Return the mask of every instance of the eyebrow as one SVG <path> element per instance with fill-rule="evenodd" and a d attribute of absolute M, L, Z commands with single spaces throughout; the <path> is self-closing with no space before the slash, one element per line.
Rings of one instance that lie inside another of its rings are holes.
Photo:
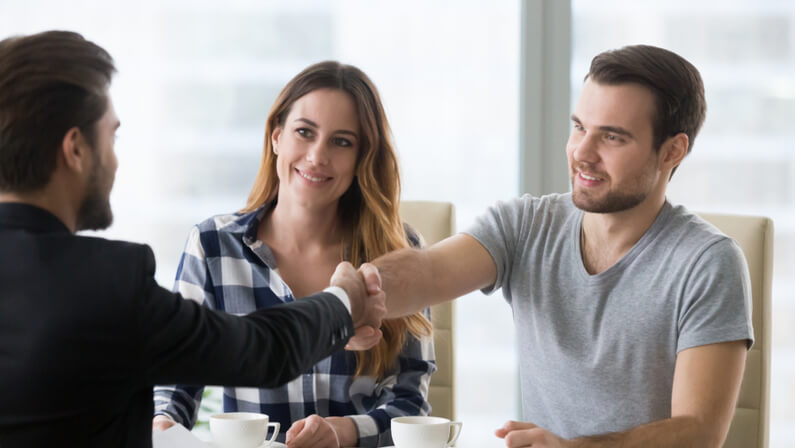
<path fill-rule="evenodd" d="M 620 127 L 614 126 L 602 125 L 597 128 L 602 131 L 609 132 L 625 136 L 634 139 L 634 135 L 626 129 Z M 571 120 L 579 124 L 582 124 L 580 119 L 576 115 L 572 114 L 571 116 Z"/>
<path fill-rule="evenodd" d="M 314 122 L 308 119 L 304 118 L 298 118 L 294 121 L 298 121 L 303 122 L 315 128 L 319 128 L 319 126 Z M 348 130 L 339 130 L 334 132 L 337 134 L 347 134 L 352 136 L 358 138 L 358 136 L 355 132 Z"/>

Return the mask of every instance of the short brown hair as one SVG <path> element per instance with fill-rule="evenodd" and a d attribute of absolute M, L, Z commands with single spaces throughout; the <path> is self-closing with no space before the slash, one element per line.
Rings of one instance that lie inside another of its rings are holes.
<path fill-rule="evenodd" d="M 698 70 L 689 62 L 680 56 L 668 50 L 648 45 L 635 45 L 604 52 L 593 58 L 589 72 L 585 78 L 602 84 L 613 85 L 628 83 L 636 83 L 648 88 L 656 99 L 656 112 L 652 120 L 654 135 L 654 147 L 658 150 L 666 139 L 679 133 L 685 133 L 689 138 L 688 154 L 704 121 L 706 113 L 706 105 L 703 82 Z"/>
<path fill-rule="evenodd" d="M 93 147 L 95 136 L 95 125 L 107 109 L 107 90 L 115 69 L 112 58 L 105 50 L 76 33 L 63 31 L 49 31 L 33 35 L 13 37 L 0 41 L 0 191 L 25 193 L 38 190 L 47 184 L 55 168 L 57 151 L 66 132 L 73 127 L 78 127 Z"/>

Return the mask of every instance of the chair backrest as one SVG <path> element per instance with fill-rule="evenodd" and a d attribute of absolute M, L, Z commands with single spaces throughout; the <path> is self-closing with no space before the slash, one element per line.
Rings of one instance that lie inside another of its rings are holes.
<path fill-rule="evenodd" d="M 747 358 L 744 376 L 736 410 L 724 448 L 767 448 L 769 440 L 770 361 L 771 357 L 771 292 L 773 264 L 773 223 L 769 218 L 761 217 L 700 213 L 701 217 L 711 223 L 738 243 L 744 252 L 750 273 L 752 288 L 753 312 L 753 320 L 755 343 Z"/>
<path fill-rule="evenodd" d="M 428 400 L 432 408 L 432 415 L 455 420 L 454 377 L 454 309 L 453 301 L 431 307 L 431 318 L 434 328 L 434 334 L 435 356 L 438 369 L 431 379 Z M 403 201 L 400 206 L 400 213 L 402 220 L 410 225 L 422 235 L 428 246 L 453 234 L 455 230 L 455 214 L 453 204 L 446 202 L 416 201 Z"/>

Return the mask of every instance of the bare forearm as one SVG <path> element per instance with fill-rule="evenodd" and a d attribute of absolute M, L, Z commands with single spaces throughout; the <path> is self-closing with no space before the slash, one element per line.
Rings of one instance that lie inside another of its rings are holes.
<path fill-rule="evenodd" d="M 710 425 L 694 417 L 675 417 L 635 427 L 624 432 L 573 439 L 567 446 L 571 448 L 633 448 L 637 447 L 650 448 L 689 448 L 687 447 L 702 448 L 721 447 L 726 434 L 720 434 L 720 431 L 713 430 Z"/>
<path fill-rule="evenodd" d="M 434 300 L 434 287 L 432 279 L 431 264 L 427 253 L 421 250 L 413 249 L 401 249 L 378 258 L 372 262 L 378 268 L 382 281 L 382 288 L 386 294 L 387 318 L 394 318 L 415 313 L 440 300 Z"/>

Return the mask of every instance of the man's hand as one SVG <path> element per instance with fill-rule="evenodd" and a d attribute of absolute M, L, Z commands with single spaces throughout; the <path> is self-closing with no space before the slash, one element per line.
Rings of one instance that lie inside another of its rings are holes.
<path fill-rule="evenodd" d="M 286 433 L 286 444 L 288 448 L 340 448 L 340 443 L 337 434 L 333 426 L 323 418 L 317 415 L 312 415 L 304 419 L 294 422 Z"/>
<path fill-rule="evenodd" d="M 365 326 L 356 328 L 354 336 L 350 339 L 345 347 L 346 350 L 353 351 L 362 351 L 367 350 L 375 346 L 380 341 L 383 336 L 382 330 L 368 326 Z"/>
<path fill-rule="evenodd" d="M 496 436 L 504 439 L 507 447 L 512 448 L 526 447 L 541 448 L 564 448 L 570 446 L 568 442 L 552 433 L 539 427 L 533 423 L 525 422 L 507 421 L 503 427 L 495 431 Z"/>
<path fill-rule="evenodd" d="M 381 280 L 377 269 L 374 265 L 367 263 L 363 264 L 358 271 L 348 262 L 342 262 L 337 267 L 330 281 L 330 285 L 340 287 L 346 291 L 350 300 L 352 317 L 355 329 L 364 326 L 369 326 L 375 329 L 380 328 L 382 319 L 386 316 L 385 295 L 381 288 Z"/>
<path fill-rule="evenodd" d="M 177 423 L 169 418 L 162 415 L 157 415 L 153 418 L 152 429 L 154 431 L 163 431 L 177 424 Z"/>

